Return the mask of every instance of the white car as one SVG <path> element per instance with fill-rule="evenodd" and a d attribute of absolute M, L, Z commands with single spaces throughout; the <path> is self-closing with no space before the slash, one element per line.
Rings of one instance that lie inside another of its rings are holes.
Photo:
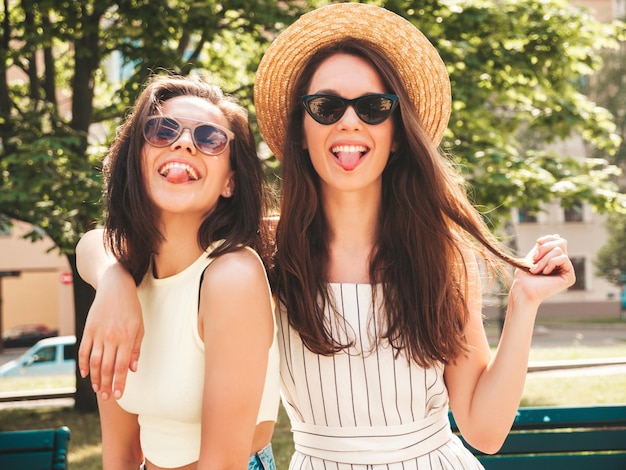
<path fill-rule="evenodd" d="M 40 340 L 19 357 L 0 366 L 0 377 L 16 377 L 66 374 L 75 374 L 76 362 L 76 336 L 59 336 Z"/>

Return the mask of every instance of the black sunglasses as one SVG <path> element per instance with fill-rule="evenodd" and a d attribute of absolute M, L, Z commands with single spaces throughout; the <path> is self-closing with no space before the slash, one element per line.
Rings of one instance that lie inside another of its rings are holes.
<path fill-rule="evenodd" d="M 194 144 L 199 151 L 210 156 L 217 156 L 225 151 L 229 143 L 235 136 L 233 132 L 216 124 L 208 122 L 198 121 L 186 118 L 169 116 L 150 116 L 147 119 L 143 129 L 143 134 L 146 141 L 151 145 L 155 147 L 165 147 L 172 144 L 178 140 L 184 129 L 189 129 L 191 133 L 192 139 Z M 185 126 L 177 119 L 183 119 L 186 121 L 195 121 L 200 123 L 193 126 Z"/>
<path fill-rule="evenodd" d="M 302 105 L 311 117 L 317 122 L 324 125 L 330 125 L 339 121 L 344 114 L 348 106 L 352 106 L 355 110 L 357 115 L 363 122 L 373 125 L 381 123 L 387 119 L 397 107 L 399 98 L 394 94 L 371 94 L 365 95 L 352 99 L 346 99 L 339 96 L 328 94 L 311 94 L 302 97 Z"/>

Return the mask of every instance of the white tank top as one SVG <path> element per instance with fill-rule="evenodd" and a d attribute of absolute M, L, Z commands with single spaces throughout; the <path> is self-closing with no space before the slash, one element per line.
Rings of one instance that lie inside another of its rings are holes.
<path fill-rule="evenodd" d="M 209 255 L 221 241 L 215 243 L 191 265 L 183 271 L 171 277 L 155 279 L 150 268 L 137 290 L 143 314 L 145 332 L 137 372 L 129 373 L 124 395 L 117 401 L 123 409 L 138 416 L 142 450 L 149 460 L 162 467 L 179 467 L 198 460 L 200 451 L 201 433 L 201 418 L 205 361 L 204 344 L 197 329 L 198 319 L 199 291 L 202 273 L 213 260 Z M 269 354 L 266 381 L 257 422 L 276 421 L 279 401 L 279 358 L 275 334 Z"/>

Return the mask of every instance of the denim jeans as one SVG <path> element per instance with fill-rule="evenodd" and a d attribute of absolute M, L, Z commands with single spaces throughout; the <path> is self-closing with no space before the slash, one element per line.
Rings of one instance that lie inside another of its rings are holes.
<path fill-rule="evenodd" d="M 276 470 L 275 462 L 272 450 L 271 444 L 268 445 L 250 457 L 249 463 L 248 470 Z M 140 470 L 145 470 L 145 463 L 141 463 Z"/>
<path fill-rule="evenodd" d="M 269 444 L 255 454 L 250 457 L 249 463 L 248 470 L 276 470 L 276 467 L 271 445 Z"/>

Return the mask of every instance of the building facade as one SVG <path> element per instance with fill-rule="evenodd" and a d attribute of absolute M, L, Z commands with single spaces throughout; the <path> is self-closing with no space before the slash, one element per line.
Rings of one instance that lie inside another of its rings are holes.
<path fill-rule="evenodd" d="M 18 325 L 31 324 L 43 324 L 59 331 L 60 335 L 75 334 L 73 290 L 72 275 L 67 258 L 55 251 L 53 242 L 47 237 L 35 243 L 22 237 L 31 230 L 31 225 L 15 221 L 10 233 L 0 234 L 0 306 L 2 333 Z"/>

